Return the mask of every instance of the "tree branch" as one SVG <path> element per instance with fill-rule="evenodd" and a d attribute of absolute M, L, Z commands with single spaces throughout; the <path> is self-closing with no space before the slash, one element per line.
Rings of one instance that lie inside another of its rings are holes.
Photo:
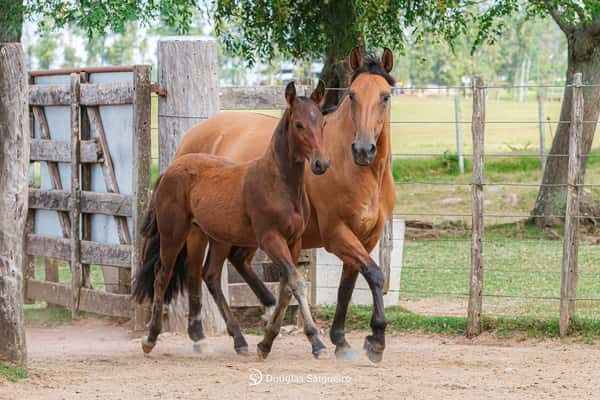
<path fill-rule="evenodd" d="M 541 3 L 546 9 L 559 27 L 564 33 L 568 34 L 574 31 L 575 27 L 571 24 L 568 23 L 561 18 L 561 14 L 559 12 L 554 6 L 553 2 L 550 0 L 540 0 Z"/>

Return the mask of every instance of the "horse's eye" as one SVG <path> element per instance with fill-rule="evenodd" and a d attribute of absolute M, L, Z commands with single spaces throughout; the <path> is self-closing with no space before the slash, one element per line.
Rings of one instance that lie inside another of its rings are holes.
<path fill-rule="evenodd" d="M 303 129 L 303 127 L 302 123 L 298 122 L 296 122 L 295 125 L 296 128 L 299 129 Z"/>
<path fill-rule="evenodd" d="M 348 95 L 348 96 L 350 100 L 354 100 L 354 93 L 350 92 Z"/>
<path fill-rule="evenodd" d="M 388 94 L 386 94 L 382 96 L 383 103 L 384 102 L 388 102 L 390 99 L 390 95 Z"/>

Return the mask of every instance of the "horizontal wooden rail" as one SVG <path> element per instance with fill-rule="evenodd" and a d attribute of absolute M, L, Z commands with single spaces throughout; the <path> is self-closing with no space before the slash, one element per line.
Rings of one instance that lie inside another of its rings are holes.
<path fill-rule="evenodd" d="M 91 84 L 81 84 L 80 91 L 80 105 L 85 106 L 114 105 L 133 104 L 133 84 L 130 82 L 119 82 L 117 83 Z M 29 87 L 29 104 L 32 106 L 69 106 L 71 98 L 70 85 L 64 84 L 36 84 Z"/>
<path fill-rule="evenodd" d="M 133 307 L 130 295 L 115 294 L 93 289 L 81 288 L 80 296 L 79 309 L 81 311 L 89 312 L 116 317 L 131 318 Z M 69 284 L 43 281 L 27 280 L 27 298 L 37 301 L 43 301 L 52 304 L 70 307 L 72 301 L 71 288 Z"/>
<path fill-rule="evenodd" d="M 95 264 L 113 266 L 127 268 L 131 268 L 131 245 L 109 244 L 81 240 L 81 263 L 86 264 Z M 37 256 L 54 258 L 69 261 L 71 248 L 70 239 L 53 238 L 30 234 L 27 236 L 27 254 L 31 256 Z"/>
<path fill-rule="evenodd" d="M 39 139 L 33 139 L 30 143 L 30 161 L 43 161 L 71 163 L 71 143 L 66 141 Z M 100 148 L 95 140 L 82 140 L 80 143 L 80 161 L 83 163 L 97 163 L 102 161 L 102 153 Z"/>
<path fill-rule="evenodd" d="M 285 86 L 236 86 L 232 87 L 220 87 L 220 99 L 221 109 L 228 110 L 275 109 L 280 109 L 286 107 L 284 92 Z M 307 85 L 297 85 L 298 95 L 305 95 L 309 96 L 311 92 L 311 87 Z"/>
<path fill-rule="evenodd" d="M 83 191 L 81 193 L 81 211 L 85 214 L 99 214 L 128 217 L 132 217 L 133 196 L 114 193 Z M 31 188 L 29 190 L 29 208 L 60 211 L 70 211 L 71 192 L 60 190 L 50 190 Z"/>

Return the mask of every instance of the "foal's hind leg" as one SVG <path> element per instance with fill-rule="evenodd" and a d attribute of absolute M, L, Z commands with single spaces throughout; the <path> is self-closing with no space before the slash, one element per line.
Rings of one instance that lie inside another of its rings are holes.
<path fill-rule="evenodd" d="M 162 314 L 164 299 L 164 293 L 169 284 L 176 258 L 183 245 L 176 247 L 170 247 L 166 249 L 161 245 L 161 264 L 156 273 L 154 285 L 154 294 L 151 319 L 149 325 L 149 333 L 142 341 L 142 346 L 144 353 L 148 353 L 152 350 L 156 343 L 157 338 L 162 329 Z"/>
<path fill-rule="evenodd" d="M 234 348 L 237 353 L 244 355 L 248 353 L 248 345 L 241 331 L 239 323 L 231 311 L 229 307 L 221 286 L 221 281 L 222 271 L 224 267 L 224 263 L 231 249 L 231 245 L 211 241 L 204 273 L 204 279 L 210 292 L 212 295 L 226 323 L 228 334 L 234 338 Z"/>
<path fill-rule="evenodd" d="M 231 248 L 228 258 L 237 271 L 255 294 L 259 300 L 265 307 L 265 312 L 261 318 L 266 321 L 269 320 L 275 309 L 276 299 L 263 282 L 256 274 L 252 266 L 252 258 L 256 252 L 256 248 L 244 248 L 235 246 Z"/>
<path fill-rule="evenodd" d="M 203 330 L 201 318 L 202 296 L 202 280 L 204 256 L 208 240 L 205 234 L 196 226 L 192 225 L 188 235 L 186 244 L 188 251 L 188 255 L 187 266 L 189 270 L 188 281 L 187 285 L 188 291 L 189 310 L 188 321 L 188 335 L 194 343 L 193 348 L 195 352 L 201 353 L 201 343 L 205 338 Z"/>
<path fill-rule="evenodd" d="M 159 218 L 158 222 L 160 237 L 160 267 L 157 269 L 154 284 L 154 295 L 152 307 L 152 314 L 149 326 L 149 334 L 142 341 L 142 348 L 145 353 L 149 353 L 155 345 L 162 328 L 162 314 L 165 290 L 168 286 L 171 279 L 173 270 L 178 254 L 182 250 L 189 228 L 189 220 L 179 212 L 177 213 L 167 213 L 163 216 L 163 224 Z M 164 223 L 164 219 L 166 219 L 168 223 Z"/>

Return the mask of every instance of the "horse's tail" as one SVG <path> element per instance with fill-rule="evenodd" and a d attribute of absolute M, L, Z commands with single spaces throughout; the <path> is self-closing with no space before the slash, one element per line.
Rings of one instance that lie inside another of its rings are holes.
<path fill-rule="evenodd" d="M 154 294 L 154 285 L 156 273 L 161 267 L 160 256 L 160 233 L 158 227 L 156 215 L 156 202 L 157 188 L 162 177 L 160 175 L 155 184 L 155 189 L 142 223 L 141 230 L 141 234 L 144 239 L 142 266 L 137 273 L 133 285 L 133 297 L 138 303 L 142 303 L 146 299 L 153 300 Z M 186 270 L 185 266 L 187 257 L 187 247 L 184 245 L 176 260 L 171 280 L 169 281 L 164 298 L 165 303 L 169 303 L 186 289 Z"/>

